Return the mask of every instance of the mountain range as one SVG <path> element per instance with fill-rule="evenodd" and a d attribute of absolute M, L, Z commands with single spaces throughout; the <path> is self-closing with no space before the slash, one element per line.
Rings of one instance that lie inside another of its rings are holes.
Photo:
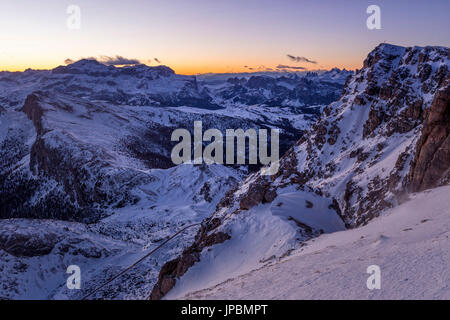
<path fill-rule="evenodd" d="M 403 47 L 382 43 L 368 55 L 361 69 L 355 72 L 335 69 L 326 72 L 187 76 L 175 74 L 170 68 L 139 65 L 121 68 L 104 65 L 94 60 L 83 60 L 51 70 L 32 70 L 0 73 L 0 284 L 0 299 L 78 299 L 109 279 L 181 229 L 192 224 L 203 223 L 181 234 L 112 285 L 95 293 L 92 298 L 120 299 L 179 298 L 288 259 L 316 240 L 332 234 L 344 234 L 368 225 L 418 196 L 414 194 L 439 187 L 437 198 L 444 202 L 450 179 L 450 106 L 449 49 L 444 47 Z M 237 166 L 173 164 L 170 159 L 172 131 L 178 128 L 191 129 L 195 120 L 202 120 L 204 128 L 217 128 L 223 132 L 228 128 L 277 128 L 281 130 L 280 169 L 276 175 L 264 176 L 258 168 Z M 83 290 L 69 290 L 65 285 L 68 265 L 79 265 L 82 271 Z M 436 220 L 445 225 L 445 215 Z M 439 244 L 448 247 L 448 237 Z M 262 272 L 267 279 L 271 272 Z"/>
<path fill-rule="evenodd" d="M 281 159 L 278 174 L 268 177 L 258 172 L 250 175 L 239 185 L 227 192 L 212 215 L 204 221 L 205 227 L 199 231 L 194 242 L 179 256 L 163 265 L 151 295 L 151 299 L 159 299 L 167 294 L 169 298 L 179 297 L 194 291 L 213 287 L 229 279 L 249 273 L 274 260 L 281 260 L 322 234 L 356 228 L 365 225 L 378 216 L 407 201 L 412 193 L 450 184 L 450 99 L 449 49 L 444 47 L 401 47 L 382 43 L 370 53 L 364 62 L 364 66 L 347 81 L 340 99 L 325 107 L 320 117 Z M 449 287 L 448 279 L 441 285 Z M 442 246 L 448 247 L 448 237 Z"/>

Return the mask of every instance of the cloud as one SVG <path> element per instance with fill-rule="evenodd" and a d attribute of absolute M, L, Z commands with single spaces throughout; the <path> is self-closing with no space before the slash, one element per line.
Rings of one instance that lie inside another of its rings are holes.
<path fill-rule="evenodd" d="M 263 65 L 259 65 L 258 67 L 251 67 L 247 65 L 242 66 L 247 70 L 255 72 L 259 72 L 274 71 L 274 69 L 272 68 L 267 67 Z"/>
<path fill-rule="evenodd" d="M 280 69 L 285 69 L 300 70 L 305 70 L 306 68 L 298 66 L 281 65 L 280 65 L 279 65 L 275 68 Z"/>
<path fill-rule="evenodd" d="M 98 62 L 109 66 L 126 65 L 134 65 L 144 63 L 137 59 L 124 58 L 126 57 L 124 57 L 119 55 L 117 55 L 112 57 L 110 56 L 100 56 L 99 58 L 93 57 L 84 57 L 79 60 L 94 60 Z M 65 65 L 66 64 L 71 64 L 77 61 L 79 61 L 68 58 L 64 60 Z M 149 64 L 152 60 L 148 60 Z"/>
<path fill-rule="evenodd" d="M 122 56 L 116 55 L 115 57 L 103 56 L 100 57 L 97 61 L 106 65 L 114 65 L 112 66 L 121 65 L 130 65 L 141 64 L 140 60 L 136 59 L 132 59 L 126 58 Z"/>
<path fill-rule="evenodd" d="M 292 56 L 294 55 L 287 54 L 287 56 L 291 61 L 298 62 L 305 62 L 315 64 L 317 64 L 317 62 L 309 59 L 305 57 L 297 56 Z"/>

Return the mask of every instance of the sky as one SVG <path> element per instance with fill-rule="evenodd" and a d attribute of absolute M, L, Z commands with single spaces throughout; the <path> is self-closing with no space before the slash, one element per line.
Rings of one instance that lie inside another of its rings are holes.
<path fill-rule="evenodd" d="M 337 67 L 351 69 L 360 68 L 364 59 L 373 48 L 382 42 L 407 46 L 420 45 L 433 45 L 450 46 L 450 18 L 450 0 L 339 0 L 130 0 L 126 1 L 114 0 L 39 0 L 0 0 L 0 70 L 20 71 L 28 68 L 47 69 L 62 65 L 69 59 L 75 61 L 82 58 L 94 57 L 106 61 L 114 61 L 116 56 L 137 60 L 148 65 L 165 64 L 181 74 L 239 72 L 276 69 L 279 65 L 299 67 L 311 70 Z M 381 12 L 381 30 L 369 30 L 366 25 L 368 5 L 379 5 Z M 66 12 L 70 4 L 80 7 L 80 29 L 70 29 L 66 24 L 71 15 Z M 314 62 L 292 60 L 287 55 L 306 58 Z"/>

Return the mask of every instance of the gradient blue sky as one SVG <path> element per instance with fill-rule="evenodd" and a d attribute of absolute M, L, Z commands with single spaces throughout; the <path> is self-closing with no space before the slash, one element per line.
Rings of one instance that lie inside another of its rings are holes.
<path fill-rule="evenodd" d="M 247 70 L 243 66 L 272 68 L 279 64 L 293 64 L 285 55 L 290 54 L 318 61 L 317 65 L 302 63 L 294 64 L 310 69 L 338 67 L 359 68 L 368 52 L 382 41 L 406 46 L 417 45 L 450 45 L 450 18 L 450 0 L 372 0 L 322 0 L 151 0 L 146 1 L 92 0 L 43 0 L 39 1 L 23 0 L 2 0 L 0 4 L 0 70 L 22 70 L 28 68 L 50 68 L 63 64 L 66 58 L 76 60 L 83 57 L 120 55 L 129 58 L 135 58 L 149 64 L 148 60 L 156 57 L 179 73 L 228 72 L 239 72 Z M 371 3 L 381 7 L 382 30 L 367 30 L 366 25 L 366 9 Z M 66 26 L 67 15 L 66 10 L 71 3 L 81 7 L 81 30 L 69 30 Z"/>

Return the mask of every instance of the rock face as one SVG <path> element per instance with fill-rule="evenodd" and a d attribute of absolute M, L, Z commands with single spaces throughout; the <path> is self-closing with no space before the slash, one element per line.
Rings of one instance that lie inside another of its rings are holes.
<path fill-rule="evenodd" d="M 244 215 L 247 210 L 274 199 L 285 190 L 296 190 L 317 195 L 332 203 L 328 208 L 334 210 L 344 222 L 347 228 L 354 228 L 365 224 L 387 208 L 392 207 L 406 199 L 409 192 L 449 183 L 450 158 L 449 151 L 449 92 L 450 72 L 449 49 L 444 47 L 412 47 L 406 48 L 382 43 L 370 53 L 364 63 L 364 67 L 348 80 L 340 99 L 326 107 L 318 121 L 311 128 L 281 159 L 279 172 L 269 178 L 258 173 L 251 175 L 221 201 L 212 217 L 216 220 L 216 232 L 232 229 L 238 219 L 229 219 L 235 215 Z M 310 226 L 299 224 L 300 228 L 307 230 Z M 154 297 L 160 298 L 164 291 Z"/>
<path fill-rule="evenodd" d="M 450 89 L 449 85 L 437 93 L 430 107 L 425 113 L 425 119 L 420 138 L 417 144 L 416 153 L 410 171 L 410 179 L 411 191 L 416 192 L 450 183 Z"/>
<path fill-rule="evenodd" d="M 272 202 L 276 195 L 276 191 L 270 189 L 270 182 L 266 179 L 262 179 L 249 186 L 249 190 L 245 194 L 240 200 L 240 209 L 247 210 L 251 208 L 260 203 Z"/>
<path fill-rule="evenodd" d="M 196 241 L 188 248 L 184 250 L 180 257 L 165 263 L 161 269 L 158 278 L 158 280 L 153 289 L 149 298 L 151 300 L 159 300 L 167 294 L 176 284 L 176 279 L 184 275 L 189 268 L 197 262 L 200 261 L 200 254 L 203 249 L 223 242 L 231 238 L 229 235 L 223 232 L 219 232 L 208 234 L 211 231 L 217 226 L 212 222 L 206 223 L 206 228 L 202 226 L 196 237 Z"/>

